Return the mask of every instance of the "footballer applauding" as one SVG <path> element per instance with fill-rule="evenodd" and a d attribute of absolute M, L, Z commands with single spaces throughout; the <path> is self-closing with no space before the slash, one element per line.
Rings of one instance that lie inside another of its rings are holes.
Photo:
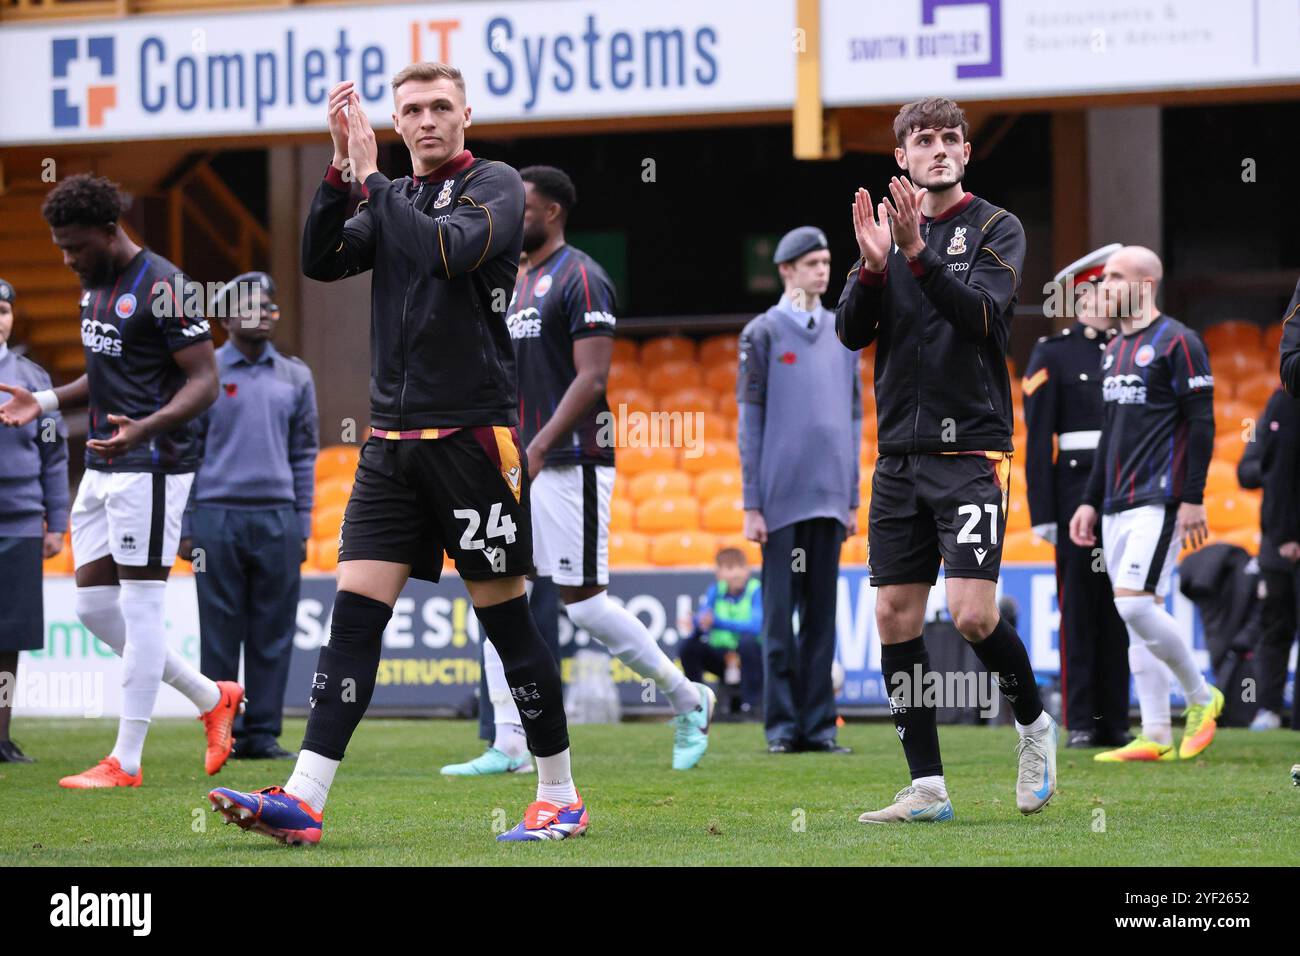
<path fill-rule="evenodd" d="M 573 783 L 559 669 L 529 611 L 523 581 L 533 569 L 528 476 L 517 432 L 518 406 L 514 351 L 505 316 L 518 271 L 523 238 L 524 188 L 518 172 L 502 163 L 475 158 L 463 145 L 471 114 L 461 72 L 442 63 L 415 63 L 395 75 L 393 121 L 411 155 L 414 175 L 391 181 L 377 170 L 377 142 L 351 81 L 331 90 L 327 113 L 335 154 L 314 199 L 303 234 L 303 273 L 327 282 L 368 271 L 372 272 L 371 399 L 372 434 L 363 447 L 344 518 L 330 640 L 320 651 L 311 691 L 311 710 L 298 764 L 286 785 L 248 794 L 222 788 L 209 794 L 213 806 L 238 825 L 292 844 L 319 842 L 323 807 L 336 770 L 374 692 L 384 630 L 396 599 L 409 576 L 438 581 L 445 552 L 454 559 L 485 635 L 497 649 L 538 770 L 537 799 L 505 840 L 556 840 L 584 832 L 589 817 Z M 361 182 L 367 198 L 349 219 L 349 179 Z"/>
<path fill-rule="evenodd" d="M 950 617 L 1012 705 L 1020 735 L 1017 803 L 1023 814 L 1039 811 L 1056 790 L 1056 725 L 1043 708 L 1027 652 L 1015 630 L 1000 615 L 995 597 L 1007 512 L 1013 421 L 1006 353 L 1025 251 L 1025 233 L 1016 216 L 964 190 L 961 182 L 971 153 L 965 114 L 951 99 L 932 98 L 903 106 L 895 120 L 896 161 L 908 176 L 893 178 L 877 207 L 866 190 L 858 189 L 851 211 L 861 258 L 850 273 L 837 308 L 837 333 L 846 347 L 857 350 L 876 342 L 875 375 L 879 455 L 873 478 L 869 523 L 869 566 L 872 585 L 877 587 L 876 618 L 892 714 L 913 780 L 887 808 L 860 816 L 864 823 L 943 821 L 953 817 L 940 757 L 934 701 L 921 693 L 930 661 L 921 635 L 925 609 L 942 558 Z"/>

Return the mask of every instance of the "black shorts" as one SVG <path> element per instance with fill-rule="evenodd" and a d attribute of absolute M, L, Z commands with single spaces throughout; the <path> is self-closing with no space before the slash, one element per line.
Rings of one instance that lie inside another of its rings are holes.
<path fill-rule="evenodd" d="M 1004 451 L 951 454 L 890 454 L 879 457 L 873 475 L 868 534 L 870 584 L 874 586 L 911 583 L 936 583 L 941 557 L 946 577 L 998 579 L 1007 515 L 1011 454 Z"/>
<path fill-rule="evenodd" d="M 441 574 L 445 553 L 451 556 L 463 580 L 487 580 L 532 574 L 532 532 L 528 501 L 528 480 L 516 428 L 503 426 L 465 427 L 442 438 L 369 438 L 362 447 L 354 484 L 341 527 L 339 561 L 377 560 L 411 565 L 411 577 L 437 582 Z"/>

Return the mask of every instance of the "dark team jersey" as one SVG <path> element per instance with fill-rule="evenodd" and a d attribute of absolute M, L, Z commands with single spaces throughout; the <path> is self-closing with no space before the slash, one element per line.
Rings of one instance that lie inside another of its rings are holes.
<path fill-rule="evenodd" d="M 1200 502 L 1213 444 L 1213 377 L 1205 348 L 1198 334 L 1168 315 L 1161 315 L 1143 329 L 1113 338 L 1101 359 L 1106 419 L 1085 501 L 1109 514 L 1146 504 L 1183 501 Z"/>
<path fill-rule="evenodd" d="M 516 285 L 507 322 L 515 347 L 519 384 L 519 427 L 522 445 L 525 449 L 553 414 L 576 375 L 572 342 L 591 335 L 613 336 L 615 321 L 615 296 L 612 283 L 600 265 L 584 252 L 566 244 L 529 270 Z M 614 464 L 613 442 L 601 439 L 602 422 L 608 420 L 609 407 L 602 396 L 580 420 L 573 432 L 557 441 L 544 458 L 547 465 Z"/>
<path fill-rule="evenodd" d="M 109 439 L 117 428 L 107 420 L 111 413 L 140 421 L 166 405 L 186 381 L 186 375 L 171 354 L 212 338 L 201 298 L 193 293 L 194 287 L 178 267 L 147 249 L 142 249 L 110 284 L 85 290 L 81 300 L 81 326 L 89 389 L 89 439 Z M 86 467 L 97 470 L 119 472 L 183 473 L 195 471 L 198 464 L 195 422 L 191 421 L 173 431 L 155 436 L 118 457 L 106 459 L 87 450 Z"/>

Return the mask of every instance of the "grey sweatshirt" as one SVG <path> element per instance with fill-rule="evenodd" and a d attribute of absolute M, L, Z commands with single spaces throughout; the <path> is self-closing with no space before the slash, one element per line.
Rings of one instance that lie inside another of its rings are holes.
<path fill-rule="evenodd" d="M 19 429 L 0 426 L 0 537 L 41 537 L 45 530 L 61 533 L 68 528 L 69 496 L 67 441 L 67 428 L 56 410 Z M 0 345 L 0 382 L 22 386 L 33 392 L 50 388 L 51 378 L 40 366 L 24 357 L 17 356 L 4 345 Z M 0 392 L 0 406 L 11 400 L 7 393 Z"/>
<path fill-rule="evenodd" d="M 811 518 L 830 517 L 847 526 L 859 503 L 858 491 L 862 409 L 859 352 L 845 349 L 835 334 L 835 314 L 817 304 L 815 329 L 806 328 L 810 313 L 796 313 L 785 297 L 775 306 L 748 323 L 740 337 L 737 391 L 744 508 L 761 510 L 769 531 Z"/>

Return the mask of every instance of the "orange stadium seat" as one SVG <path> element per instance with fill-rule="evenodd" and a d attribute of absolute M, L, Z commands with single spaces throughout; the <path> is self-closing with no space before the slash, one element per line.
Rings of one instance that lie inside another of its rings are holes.
<path fill-rule="evenodd" d="M 300 573 L 313 573 L 316 569 L 316 557 L 319 546 L 317 540 L 313 538 L 309 538 L 306 543 L 305 556 L 300 568 Z"/>
<path fill-rule="evenodd" d="M 706 501 L 701 511 L 701 525 L 704 530 L 716 533 L 734 533 L 743 531 L 743 500 L 738 493 L 718 495 Z"/>
<path fill-rule="evenodd" d="M 344 507 L 341 505 L 320 506 L 313 510 L 312 519 L 312 537 L 322 539 L 333 537 L 337 538 L 344 514 Z"/>
<path fill-rule="evenodd" d="M 860 504 L 865 506 L 870 500 L 872 489 L 872 474 L 865 469 L 860 469 L 859 488 L 859 498 Z"/>
<path fill-rule="evenodd" d="M 689 476 L 679 470 L 644 471 L 631 477 L 628 489 L 628 497 L 634 502 L 639 503 L 652 497 L 685 496 L 691 494 L 691 481 Z"/>
<path fill-rule="evenodd" d="M 626 338 L 615 338 L 613 344 L 612 361 L 634 363 L 639 360 L 639 350 L 636 342 Z"/>
<path fill-rule="evenodd" d="M 1227 434 L 1216 434 L 1213 457 L 1227 461 L 1235 467 L 1245 452 L 1245 444 L 1240 429 Z"/>
<path fill-rule="evenodd" d="M 662 336 L 649 339 L 642 343 L 639 357 L 642 365 L 652 367 L 671 361 L 682 361 L 694 365 L 696 358 L 696 348 L 694 340 L 683 336 Z"/>
<path fill-rule="evenodd" d="M 626 498 L 619 496 L 614 496 L 611 501 L 611 514 L 610 527 L 611 531 L 630 531 L 635 527 L 634 514 L 634 504 Z"/>
<path fill-rule="evenodd" d="M 655 397 L 648 389 L 636 387 L 621 387 L 617 389 L 609 389 L 607 393 L 607 404 L 617 418 L 621 406 L 626 406 L 626 411 L 648 413 L 655 407 Z"/>
<path fill-rule="evenodd" d="M 738 354 L 738 335 L 732 334 L 723 334 L 709 337 L 700 342 L 698 350 L 698 359 L 702 365 L 708 368 L 720 362 L 735 364 Z"/>
<path fill-rule="evenodd" d="M 698 531 L 678 531 L 656 534 L 650 540 L 650 559 L 653 564 L 663 566 L 691 566 L 714 565 L 717 549 L 717 538 L 714 534 Z"/>
<path fill-rule="evenodd" d="M 739 469 L 715 469 L 696 473 L 694 479 L 693 493 L 697 500 L 706 501 L 723 494 L 739 495 L 742 488 L 742 477 Z"/>
<path fill-rule="evenodd" d="M 321 571 L 331 572 L 337 569 L 339 545 L 338 536 L 317 540 L 314 557 L 316 568 Z"/>
<path fill-rule="evenodd" d="M 617 361 L 612 361 L 606 387 L 608 394 L 634 388 L 644 388 L 643 374 L 641 368 L 633 362 Z"/>
<path fill-rule="evenodd" d="M 1053 547 L 1037 539 L 1029 529 L 1008 533 L 1003 545 L 1002 558 L 1003 562 L 1033 562 L 1052 563 L 1055 559 L 1055 552 Z"/>
<path fill-rule="evenodd" d="M 1032 528 L 1027 500 L 1023 488 L 1017 494 L 1013 484 L 1013 493 L 1009 496 L 1008 504 L 1006 534 L 1009 538 L 1012 533 L 1029 530 Z"/>
<path fill-rule="evenodd" d="M 712 413 L 718 405 L 718 396 L 713 390 L 701 385 L 695 385 L 660 393 L 657 399 L 657 408 L 670 412 L 701 412 Z"/>
<path fill-rule="evenodd" d="M 705 414 L 703 420 L 704 428 L 703 435 L 705 442 L 733 442 L 737 439 L 734 433 L 735 421 L 715 413 Z"/>
<path fill-rule="evenodd" d="M 74 560 L 70 546 L 66 541 L 63 549 L 56 555 L 43 561 L 43 572 L 47 575 L 69 575 L 74 573 Z"/>
<path fill-rule="evenodd" d="M 738 367 L 736 361 L 725 361 L 714 365 L 706 366 L 704 376 L 706 385 L 721 396 L 725 396 L 734 401 Z"/>
<path fill-rule="evenodd" d="M 359 453 L 359 446 L 351 445 L 333 445 L 321 449 L 317 457 L 315 471 L 317 481 L 339 478 L 350 480 L 354 477 Z"/>
<path fill-rule="evenodd" d="M 683 452 L 680 466 L 684 471 L 694 474 L 721 468 L 740 469 L 739 455 L 736 445 L 729 443 L 707 443 L 695 454 L 696 450 L 688 449 Z"/>
<path fill-rule="evenodd" d="M 647 536 L 634 531 L 611 531 L 608 538 L 609 560 L 611 566 L 620 567 L 649 565 L 649 540 Z"/>
<path fill-rule="evenodd" d="M 1213 533 L 1226 532 L 1242 528 L 1258 528 L 1260 507 L 1257 499 L 1244 492 L 1210 497 L 1206 502 L 1208 524 Z"/>
<path fill-rule="evenodd" d="M 1277 375 L 1252 377 L 1236 383 L 1233 398 L 1235 402 L 1257 409 L 1256 414 L 1261 414 L 1275 391 L 1281 386 Z"/>
<path fill-rule="evenodd" d="M 673 359 L 654 366 L 647 366 L 644 373 L 645 385 L 659 395 L 688 387 L 701 385 L 703 381 L 700 367 L 693 361 Z"/>
<path fill-rule="evenodd" d="M 1272 365 L 1276 365 L 1276 357 L 1267 355 L 1262 349 L 1230 349 L 1218 352 L 1210 351 L 1211 367 L 1217 379 L 1235 382 L 1261 374 L 1266 374 Z"/>
<path fill-rule="evenodd" d="M 1207 495 L 1220 495 L 1235 494 L 1240 488 L 1235 463 L 1219 458 L 1214 458 L 1210 463 L 1208 471 L 1205 490 Z"/>
<path fill-rule="evenodd" d="M 761 566 L 762 554 L 761 546 L 757 543 L 747 539 L 741 534 L 726 534 L 717 536 L 716 543 L 717 551 L 726 548 L 737 548 L 744 553 L 749 564 L 756 567 Z"/>
<path fill-rule="evenodd" d="M 656 447 L 640 445 L 617 449 L 616 462 L 618 470 L 630 476 L 649 471 L 658 471 L 675 470 L 678 466 L 678 450 L 670 447 Z"/>
<path fill-rule="evenodd" d="M 314 509 L 319 509 L 345 506 L 350 496 L 353 485 L 352 478 L 342 479 L 335 478 L 320 482 L 315 486 Z"/>
<path fill-rule="evenodd" d="M 183 576 L 191 576 L 195 573 L 191 562 L 177 556 L 174 562 L 170 573 L 172 577 Z"/>
<path fill-rule="evenodd" d="M 1225 320 L 1211 325 L 1202 334 L 1202 340 L 1211 354 L 1211 363 L 1215 364 L 1217 357 L 1215 353 L 1235 349 L 1256 350 L 1262 345 L 1260 326 L 1252 322 L 1237 320 Z"/>
<path fill-rule="evenodd" d="M 841 564 L 866 565 L 868 552 L 867 541 L 867 536 L 864 532 L 846 538 L 842 546 L 840 559 Z"/>
<path fill-rule="evenodd" d="M 1258 556 L 1261 543 L 1261 530 L 1257 527 L 1244 527 L 1213 536 L 1216 543 L 1222 543 L 1234 545 L 1244 549 L 1253 556 Z"/>
<path fill-rule="evenodd" d="M 635 526 L 638 531 L 648 533 L 694 530 L 699 527 L 699 504 L 694 498 L 686 496 L 667 496 L 640 502 L 635 508 Z"/>
<path fill-rule="evenodd" d="M 1216 403 L 1214 408 L 1215 428 L 1216 436 L 1232 434 L 1241 435 L 1257 417 L 1261 409 L 1255 409 L 1243 403 L 1231 402 Z"/>

